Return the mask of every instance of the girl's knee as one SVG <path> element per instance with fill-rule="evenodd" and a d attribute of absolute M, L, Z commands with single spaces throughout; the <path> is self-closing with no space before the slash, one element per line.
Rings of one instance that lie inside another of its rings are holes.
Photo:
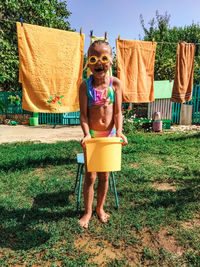
<path fill-rule="evenodd" d="M 96 177 L 96 173 L 94 173 L 90 172 L 92 173 L 87 173 L 85 179 L 85 183 L 87 183 L 89 185 L 93 185 L 95 183 Z"/>
<path fill-rule="evenodd" d="M 107 182 L 109 178 L 109 172 L 100 172 L 102 173 L 98 173 L 98 177 L 100 181 L 105 182 Z"/>

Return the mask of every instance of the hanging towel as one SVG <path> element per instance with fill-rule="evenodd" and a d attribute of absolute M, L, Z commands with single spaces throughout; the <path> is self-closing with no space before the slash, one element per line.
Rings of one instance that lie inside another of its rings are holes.
<path fill-rule="evenodd" d="M 154 72 L 154 67 L 156 46 L 156 42 L 151 42 L 131 40 L 121 40 L 116 39 L 117 55 L 117 71 L 118 77 L 121 81 L 122 85 L 123 101 L 127 103 L 130 102 L 141 103 L 154 101 L 154 92 L 153 88 Z"/>
<path fill-rule="evenodd" d="M 23 88 L 22 108 L 31 112 L 52 113 L 61 113 L 79 111 L 78 90 L 79 86 L 82 81 L 84 46 L 84 35 L 78 33 L 50 28 L 32 25 L 23 23 L 23 26 L 17 22 L 17 26 L 18 44 L 20 64 L 19 75 L 19 81 L 22 82 Z"/>
<path fill-rule="evenodd" d="M 94 41 L 101 40 L 107 41 L 108 40 L 104 38 L 106 37 L 102 37 L 90 36 L 90 46 Z M 87 78 L 92 74 L 89 68 L 87 68 Z M 112 76 L 112 67 L 110 67 L 110 69 L 108 71 L 108 75 L 111 76 Z"/>
<path fill-rule="evenodd" d="M 171 100 L 173 102 L 179 103 L 183 103 L 191 100 L 192 96 L 193 84 L 194 62 L 195 48 L 195 44 L 191 44 L 183 42 L 184 43 L 178 43 L 177 48 L 176 66 L 175 73 L 174 83 L 173 88 Z"/>

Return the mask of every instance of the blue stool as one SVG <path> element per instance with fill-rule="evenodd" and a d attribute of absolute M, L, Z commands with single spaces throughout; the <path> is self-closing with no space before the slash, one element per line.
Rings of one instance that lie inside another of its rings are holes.
<path fill-rule="evenodd" d="M 74 192 L 75 195 L 77 187 L 78 181 L 79 183 L 78 188 L 77 205 L 77 212 L 79 208 L 81 194 L 82 178 L 84 163 L 84 155 L 83 153 L 79 153 L 78 155 L 77 153 L 77 158 L 78 168 L 76 178 Z M 109 186 L 112 191 L 112 183 L 113 185 L 114 190 L 116 205 L 118 209 L 119 206 L 117 191 L 115 181 L 114 172 L 110 172 L 109 181 Z"/>

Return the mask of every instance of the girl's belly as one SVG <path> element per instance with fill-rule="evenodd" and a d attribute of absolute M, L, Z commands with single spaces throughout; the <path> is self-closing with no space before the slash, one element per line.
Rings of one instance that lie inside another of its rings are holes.
<path fill-rule="evenodd" d="M 88 107 L 88 114 L 89 124 L 89 128 L 93 130 L 100 131 L 111 130 L 114 126 L 114 119 L 113 104 L 109 104 L 111 105 L 98 106 L 94 106 Z"/>

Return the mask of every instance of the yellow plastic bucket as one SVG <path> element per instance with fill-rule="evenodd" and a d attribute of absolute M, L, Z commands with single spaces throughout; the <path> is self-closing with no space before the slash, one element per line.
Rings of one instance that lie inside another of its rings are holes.
<path fill-rule="evenodd" d="M 116 171 L 120 171 L 121 169 L 121 157 L 122 145 L 121 138 L 119 137 L 106 137 L 104 138 L 94 138 L 86 140 L 86 149 L 87 167 L 87 171 L 90 172 L 103 172 Z"/>

